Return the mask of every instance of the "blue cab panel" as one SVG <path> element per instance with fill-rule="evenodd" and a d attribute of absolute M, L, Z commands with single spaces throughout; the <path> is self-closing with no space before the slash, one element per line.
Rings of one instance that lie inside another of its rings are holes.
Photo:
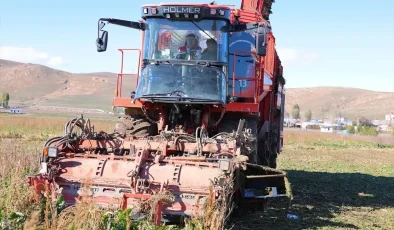
<path fill-rule="evenodd" d="M 255 30 L 250 30 L 241 32 L 231 33 L 229 37 L 229 95 L 233 95 L 233 87 L 235 87 L 235 96 L 239 97 L 250 98 L 254 96 L 255 88 L 255 83 L 252 79 L 256 78 L 254 72 L 256 62 L 250 53 L 255 46 L 255 41 L 254 34 Z M 235 75 L 235 83 L 233 81 Z"/>

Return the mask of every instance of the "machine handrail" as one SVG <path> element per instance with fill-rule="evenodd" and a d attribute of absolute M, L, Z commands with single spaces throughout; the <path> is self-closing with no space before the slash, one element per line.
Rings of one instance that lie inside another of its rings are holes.
<path fill-rule="evenodd" d="M 122 97 L 122 90 L 123 80 L 123 76 L 135 76 L 136 78 L 136 85 L 138 85 L 139 76 L 140 72 L 141 64 L 141 53 L 142 53 L 140 49 L 132 48 L 121 48 L 117 50 L 121 52 L 121 64 L 120 73 L 117 74 L 116 89 L 115 93 L 115 97 Z M 137 73 L 123 73 L 124 67 L 124 51 L 138 51 L 139 56 L 138 57 L 138 66 Z"/>

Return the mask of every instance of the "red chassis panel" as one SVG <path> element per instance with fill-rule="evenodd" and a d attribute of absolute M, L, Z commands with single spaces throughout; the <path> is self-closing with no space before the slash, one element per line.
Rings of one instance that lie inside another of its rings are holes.
<path fill-rule="evenodd" d="M 226 106 L 226 111 L 229 112 L 246 112 L 255 113 L 259 112 L 259 104 L 257 103 L 249 103 L 231 102 L 233 103 L 228 103 Z M 117 107 L 134 108 L 141 108 L 144 104 L 138 100 L 133 104 L 131 99 L 129 98 L 123 98 L 117 97 L 119 98 L 114 98 L 113 102 L 113 106 Z M 221 108 L 217 107 L 216 107 L 211 110 L 214 112 L 221 112 Z M 152 104 L 148 103 L 144 105 L 148 108 L 152 108 L 155 106 Z"/>

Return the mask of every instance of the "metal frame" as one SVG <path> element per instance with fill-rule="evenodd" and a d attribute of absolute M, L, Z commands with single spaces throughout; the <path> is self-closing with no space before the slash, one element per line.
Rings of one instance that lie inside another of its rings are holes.
<path fill-rule="evenodd" d="M 126 48 L 118 49 L 121 53 L 121 64 L 120 73 L 117 74 L 116 89 L 115 94 L 115 98 L 120 97 L 121 99 L 122 95 L 123 77 L 124 76 L 135 76 L 136 78 L 136 85 L 138 85 L 138 82 L 141 65 L 141 55 L 142 53 L 140 49 Z M 139 56 L 138 61 L 138 68 L 137 73 L 123 73 L 124 65 L 124 51 L 138 51 Z M 116 106 L 115 103 L 114 106 Z"/>

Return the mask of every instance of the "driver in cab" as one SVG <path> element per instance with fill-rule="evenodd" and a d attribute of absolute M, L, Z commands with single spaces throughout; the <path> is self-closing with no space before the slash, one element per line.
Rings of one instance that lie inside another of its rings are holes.
<path fill-rule="evenodd" d="M 196 35 L 192 34 L 188 34 L 186 37 L 185 45 L 178 48 L 178 54 L 176 55 L 176 59 L 180 59 L 197 60 L 201 58 L 201 52 L 202 48 L 199 45 L 199 41 Z"/>
<path fill-rule="evenodd" d="M 217 42 L 213 39 L 211 38 L 206 41 L 207 48 L 203 51 L 203 52 L 201 56 L 201 60 L 209 60 L 216 61 L 217 59 Z"/>

